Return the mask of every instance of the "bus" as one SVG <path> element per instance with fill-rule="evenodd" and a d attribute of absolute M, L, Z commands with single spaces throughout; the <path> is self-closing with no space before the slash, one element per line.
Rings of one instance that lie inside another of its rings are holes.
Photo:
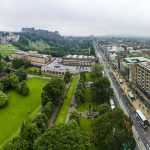
<path fill-rule="evenodd" d="M 137 108 L 136 113 L 135 115 L 137 120 L 141 125 L 144 129 L 148 127 L 149 126 L 149 122 L 148 121 L 142 112 L 138 109 Z"/>
<path fill-rule="evenodd" d="M 115 106 L 113 99 L 110 99 L 110 104 L 112 110 L 113 108 L 114 110 Z"/>

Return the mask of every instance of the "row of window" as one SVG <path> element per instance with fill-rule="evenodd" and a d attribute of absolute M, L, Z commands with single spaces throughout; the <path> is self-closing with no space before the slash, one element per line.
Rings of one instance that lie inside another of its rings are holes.
<path fill-rule="evenodd" d="M 65 73 L 65 72 L 53 71 L 48 70 L 44 70 L 44 72 L 46 72 L 52 74 L 64 75 Z"/>

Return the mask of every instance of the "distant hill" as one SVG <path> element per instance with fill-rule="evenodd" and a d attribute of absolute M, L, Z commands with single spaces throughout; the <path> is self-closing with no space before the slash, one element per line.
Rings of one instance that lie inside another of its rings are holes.
<path fill-rule="evenodd" d="M 23 28 L 21 34 L 20 32 L 20 37 L 19 41 L 11 43 L 15 46 L 19 48 L 18 49 L 26 51 L 33 50 L 33 51 L 37 51 L 40 53 L 50 54 L 54 56 L 63 56 L 69 54 L 79 54 L 88 55 L 89 53 L 89 49 L 91 45 L 91 41 L 92 42 L 90 37 L 65 37 L 60 35 L 58 31 L 53 31 L 55 32 L 44 30 L 36 30 L 33 28 Z"/>

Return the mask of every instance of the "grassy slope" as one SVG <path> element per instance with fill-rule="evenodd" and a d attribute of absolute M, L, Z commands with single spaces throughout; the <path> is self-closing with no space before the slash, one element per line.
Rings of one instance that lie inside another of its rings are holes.
<path fill-rule="evenodd" d="M 7 44 L 5 45 L 0 45 L 0 52 L 2 56 L 10 56 L 15 50 L 16 52 L 16 48 L 14 46 Z"/>
<path fill-rule="evenodd" d="M 40 110 L 41 98 L 42 87 L 49 81 L 47 80 L 35 78 L 31 78 L 33 79 L 28 79 L 27 82 L 30 89 L 30 93 L 27 97 L 23 97 L 23 96 L 17 94 L 16 91 L 11 90 L 11 91 L 8 92 L 9 103 L 8 106 L 2 109 L 0 109 L 0 145 L 1 145 L 7 140 L 13 136 L 15 136 L 19 131 L 21 123 L 28 117 L 31 116 L 35 116 L 39 111 Z"/>
<path fill-rule="evenodd" d="M 50 46 L 42 41 L 37 41 L 35 42 L 30 42 L 29 45 L 31 48 L 35 48 L 35 50 L 39 50 L 40 51 L 44 50 L 48 48 L 50 48 Z"/>
<path fill-rule="evenodd" d="M 66 97 L 64 100 L 63 104 L 57 117 L 55 124 L 64 123 L 65 123 L 65 120 L 68 112 L 69 106 L 71 102 L 74 92 L 75 88 L 78 78 L 77 74 L 75 77 L 74 75 L 74 77 L 71 84 Z"/>

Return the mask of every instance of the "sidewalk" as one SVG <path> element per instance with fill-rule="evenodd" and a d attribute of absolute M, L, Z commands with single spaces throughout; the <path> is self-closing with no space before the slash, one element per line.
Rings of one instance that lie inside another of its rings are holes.
<path fill-rule="evenodd" d="M 120 78 L 121 80 L 122 78 L 123 82 L 122 84 L 119 83 L 122 88 L 122 89 L 130 101 L 135 110 L 138 109 L 140 109 L 144 115 L 145 115 L 147 119 L 150 119 L 150 113 L 149 109 L 145 106 L 141 100 L 137 98 L 133 100 L 131 100 L 128 94 L 128 91 L 132 91 L 131 90 L 128 86 L 125 79 L 123 77 L 118 71 L 114 71 L 112 72 L 118 81 L 118 83 Z"/>

